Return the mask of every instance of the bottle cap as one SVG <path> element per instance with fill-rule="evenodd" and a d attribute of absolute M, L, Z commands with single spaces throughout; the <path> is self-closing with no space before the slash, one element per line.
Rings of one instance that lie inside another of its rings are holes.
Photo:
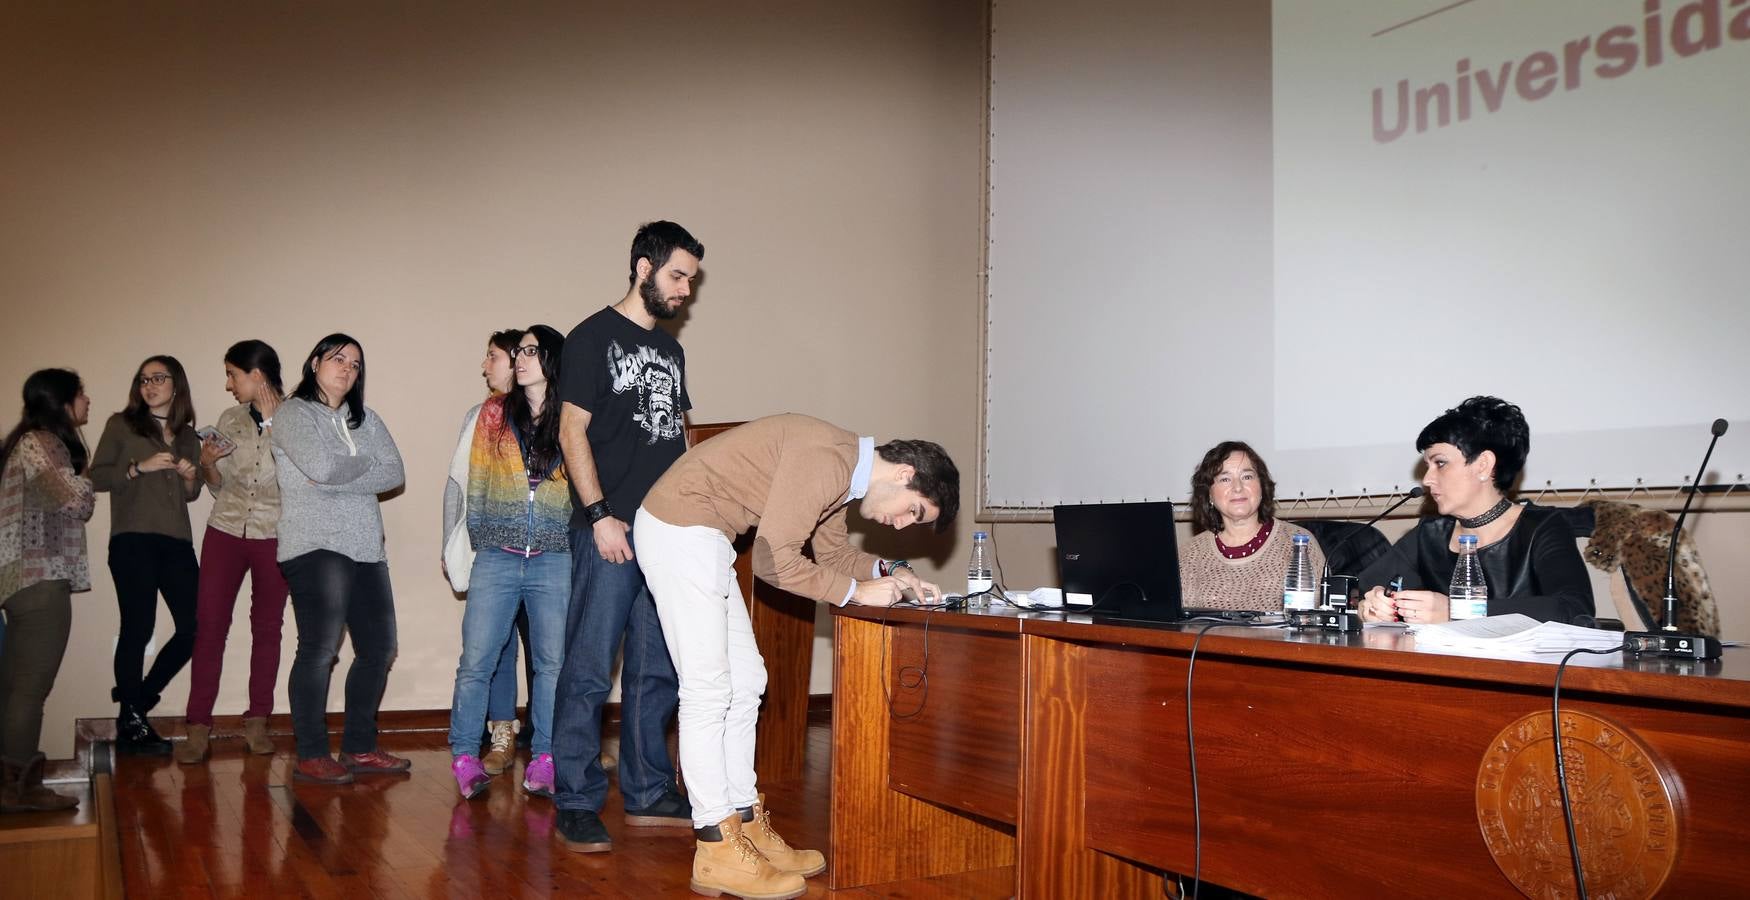
<path fill-rule="evenodd" d="M 1459 545 L 1473 545 L 1477 543 L 1477 535 L 1461 535 L 1458 539 Z"/>
<path fill-rule="evenodd" d="M 988 533 L 983 531 L 977 531 L 973 535 L 975 540 L 988 539 Z"/>
<path fill-rule="evenodd" d="M 1303 534 L 1294 534 L 1292 540 L 1295 546 L 1310 544 L 1310 536 Z"/>

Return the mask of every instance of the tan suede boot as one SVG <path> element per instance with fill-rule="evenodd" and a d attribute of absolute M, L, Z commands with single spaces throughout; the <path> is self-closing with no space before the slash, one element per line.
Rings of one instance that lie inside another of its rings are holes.
<path fill-rule="evenodd" d="M 748 900 L 785 900 L 803 895 L 806 889 L 802 876 L 776 868 L 759 850 L 742 830 L 741 813 L 735 812 L 713 828 L 696 830 L 696 847 L 690 886 L 695 893 L 711 897 L 728 894 Z"/>
<path fill-rule="evenodd" d="M 202 763 L 208 758 L 210 751 L 209 742 L 211 729 L 209 725 L 190 724 L 186 726 L 186 739 L 175 748 L 174 757 L 178 763 L 189 765 Z"/>
<path fill-rule="evenodd" d="M 21 765 L 8 760 L 0 764 L 0 812 L 54 811 L 72 809 L 78 806 L 78 799 L 57 793 L 42 784 L 42 774 L 45 758 L 42 753 L 37 753 L 27 762 Z"/>
<path fill-rule="evenodd" d="M 520 722 L 513 720 L 505 721 L 488 721 L 490 749 L 481 759 L 484 770 L 491 775 L 500 775 L 513 764 L 515 757 L 515 739 L 520 727 Z"/>
<path fill-rule="evenodd" d="M 272 755 L 276 750 L 268 732 L 266 717 L 252 717 L 243 719 L 245 744 L 247 751 L 252 754 L 261 755 Z"/>
<path fill-rule="evenodd" d="M 771 827 L 769 810 L 765 807 L 765 796 L 762 792 L 753 808 L 754 819 L 743 826 L 744 832 L 767 859 L 778 869 L 807 877 L 819 874 L 825 870 L 826 866 L 823 854 L 819 851 L 794 849 Z"/>

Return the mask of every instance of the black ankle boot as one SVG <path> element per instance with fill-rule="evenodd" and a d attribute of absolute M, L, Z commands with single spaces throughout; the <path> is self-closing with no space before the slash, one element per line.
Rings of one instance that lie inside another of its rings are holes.
<path fill-rule="evenodd" d="M 136 707 L 124 703 L 121 707 L 121 712 L 116 721 L 117 737 L 115 747 L 121 753 L 135 755 L 168 755 L 172 748 L 171 743 L 156 732 L 147 720 L 143 712 Z"/>

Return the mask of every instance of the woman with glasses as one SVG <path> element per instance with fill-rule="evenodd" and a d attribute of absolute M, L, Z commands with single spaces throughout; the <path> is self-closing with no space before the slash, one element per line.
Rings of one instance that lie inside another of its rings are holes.
<path fill-rule="evenodd" d="M 570 492 L 558 439 L 560 406 L 557 396 L 562 335 L 547 325 L 534 325 L 520 338 L 514 365 L 515 389 L 485 401 L 478 414 L 469 459 L 466 524 L 474 556 L 453 701 L 450 735 L 453 774 L 462 797 L 473 798 L 486 791 L 491 779 L 477 755 L 486 709 L 489 683 L 511 633 L 519 605 L 526 608 L 530 623 L 530 652 L 536 673 L 529 706 L 533 726 L 532 757 L 525 770 L 522 788 L 533 795 L 552 796 L 554 773 L 550 742 L 554 693 L 564 650 L 571 568 L 568 524 L 571 513 Z"/>
<path fill-rule="evenodd" d="M 483 404 L 476 404 L 465 414 L 458 443 L 453 453 L 444 494 L 443 517 L 444 528 L 443 571 L 456 593 L 466 597 L 474 556 L 466 525 L 466 494 L 471 450 L 477 418 Z M 517 639 L 506 641 L 488 692 L 486 738 L 490 745 L 481 762 L 487 774 L 497 776 L 513 764 L 518 743 L 527 748 L 532 737 L 532 728 L 525 728 L 517 717 Z M 481 373 L 491 397 L 505 394 L 515 387 L 514 359 L 524 332 L 519 329 L 507 329 L 490 334 L 481 363 Z M 529 622 L 526 610 L 519 608 L 516 619 L 517 631 L 526 653 L 529 646 Z M 524 666 L 524 676 L 532 696 L 534 675 L 532 663 Z"/>
<path fill-rule="evenodd" d="M 330 784 L 351 783 L 355 774 L 405 773 L 412 763 L 378 749 L 377 715 L 390 667 L 397 652 L 397 630 L 378 496 L 404 484 L 403 461 L 382 418 L 364 404 L 365 358 L 359 341 L 338 332 L 320 340 L 301 364 L 301 381 L 276 414 L 272 445 L 281 498 L 277 556 L 288 584 L 299 637 L 288 688 L 298 758 L 294 780 Z M 343 635 L 349 635 L 355 656 L 346 677 L 344 728 L 339 761 L 331 755 L 325 715 L 331 677 Z"/>
<path fill-rule="evenodd" d="M 250 621 L 252 638 L 248 692 L 243 721 L 246 748 L 251 754 L 266 755 L 275 752 L 267 731 L 279 666 L 284 611 L 288 590 L 277 562 L 277 527 L 280 509 L 279 490 L 271 448 L 272 425 L 283 395 L 279 358 L 271 346 L 257 339 L 233 344 L 223 357 L 226 389 L 238 403 L 220 414 L 215 431 L 203 439 L 202 476 L 214 499 L 203 537 L 197 606 L 197 625 L 186 714 L 187 738 L 176 750 L 176 761 L 190 765 L 206 759 L 226 644 L 240 587 L 246 573 L 251 583 Z"/>
<path fill-rule="evenodd" d="M 184 369 L 174 357 L 158 355 L 147 358 L 136 370 L 125 409 L 109 418 L 94 454 L 89 474 L 97 491 L 111 494 L 111 533 L 107 560 L 115 585 L 121 622 L 113 660 L 115 685 L 111 699 L 119 704 L 116 748 L 123 753 L 158 755 L 170 753 L 171 745 L 155 731 L 146 718 L 167 684 L 188 662 L 195 640 L 198 572 L 187 505 L 200 494 L 200 465 L 212 463 L 214 448 L 203 448 L 194 428 L 195 414 Z M 144 654 L 156 624 L 156 600 L 161 593 L 176 628 L 143 676 Z"/>
<path fill-rule="evenodd" d="M 86 422 L 90 404 L 78 375 L 66 369 L 44 369 L 30 375 L 23 387 L 23 407 L 18 423 L 0 445 L 0 607 L 9 621 L 0 659 L 0 812 L 59 811 L 77 806 L 79 801 L 46 788 L 42 782 L 44 755 L 39 749 L 44 706 L 61 666 L 72 625 L 71 593 L 90 590 L 85 525 L 94 509 L 94 490 L 85 472 L 88 453 L 79 430 Z"/>

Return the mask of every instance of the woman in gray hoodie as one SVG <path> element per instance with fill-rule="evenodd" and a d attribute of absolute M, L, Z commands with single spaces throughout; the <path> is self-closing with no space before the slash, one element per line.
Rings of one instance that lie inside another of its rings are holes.
<path fill-rule="evenodd" d="M 404 484 L 403 462 L 391 435 L 377 414 L 364 405 L 365 369 L 361 344 L 345 334 L 332 334 L 318 342 L 303 364 L 301 382 L 273 416 L 272 439 L 281 497 L 277 556 L 289 588 L 299 636 L 288 688 L 298 758 L 295 780 L 328 783 L 349 783 L 355 774 L 407 772 L 411 761 L 380 751 L 377 745 L 377 715 L 389 668 L 397 652 L 397 633 L 378 496 Z M 355 658 L 347 674 L 345 724 L 338 763 L 330 754 L 325 717 L 330 681 L 342 635 L 351 632 Z"/>

